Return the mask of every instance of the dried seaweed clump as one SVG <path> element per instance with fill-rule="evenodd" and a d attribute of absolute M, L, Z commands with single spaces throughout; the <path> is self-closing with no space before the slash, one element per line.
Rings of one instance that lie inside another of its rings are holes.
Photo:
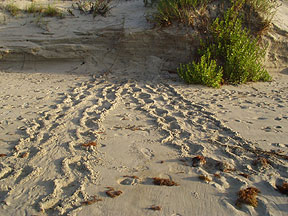
<path fill-rule="evenodd" d="M 198 155 L 193 158 L 192 159 L 192 166 L 195 167 L 204 165 L 206 162 L 205 158 L 203 157 L 205 156 Z"/>
<path fill-rule="evenodd" d="M 6 154 L 1 153 L 0 156 L 1 157 L 6 157 L 8 155 Z"/>
<path fill-rule="evenodd" d="M 233 165 L 226 162 L 219 162 L 216 166 L 218 167 L 220 171 L 225 172 L 233 172 L 237 170 L 233 167 Z"/>
<path fill-rule="evenodd" d="M 81 144 L 81 146 L 86 147 L 95 146 L 98 144 L 95 142 L 89 142 L 87 143 Z"/>
<path fill-rule="evenodd" d="M 269 163 L 268 159 L 267 159 L 263 157 L 260 157 L 258 158 L 252 162 L 253 165 L 258 167 L 260 169 L 265 169 L 269 167 Z"/>
<path fill-rule="evenodd" d="M 121 195 L 123 192 L 119 190 L 117 191 L 115 191 L 115 189 L 111 187 L 107 187 L 108 189 L 106 192 L 106 193 L 109 197 L 114 198 Z"/>
<path fill-rule="evenodd" d="M 21 154 L 20 157 L 21 158 L 25 158 L 29 156 L 29 153 L 27 152 L 25 152 Z"/>
<path fill-rule="evenodd" d="M 258 202 L 256 197 L 260 191 L 260 190 L 254 187 L 250 187 L 239 191 L 238 193 L 238 197 L 239 197 L 236 202 L 236 205 L 239 207 L 241 207 L 242 204 L 246 204 L 250 205 L 254 207 L 256 207 L 258 206 Z"/>
<path fill-rule="evenodd" d="M 204 175 L 200 175 L 199 178 L 199 179 L 207 182 L 211 182 L 212 180 L 208 177 Z"/>
<path fill-rule="evenodd" d="M 160 208 L 162 207 L 153 205 L 148 209 L 156 211 L 160 211 L 162 209 Z"/>
<path fill-rule="evenodd" d="M 167 179 L 155 177 L 154 179 L 153 177 L 153 183 L 156 185 L 165 186 L 163 185 L 168 186 L 178 186 L 179 184 L 169 179 Z"/>
<path fill-rule="evenodd" d="M 276 185 L 277 188 L 280 193 L 288 195 L 288 183 L 287 182 L 283 182 L 283 184 L 281 185 Z"/>
<path fill-rule="evenodd" d="M 97 196 L 93 196 L 92 199 L 85 201 L 81 202 L 82 207 L 83 206 L 88 205 L 90 205 L 97 202 L 102 201 L 102 199 L 101 198 L 97 198 Z"/>
<path fill-rule="evenodd" d="M 243 173 L 239 173 L 239 175 L 244 177 L 248 179 L 250 176 L 249 174 Z"/>

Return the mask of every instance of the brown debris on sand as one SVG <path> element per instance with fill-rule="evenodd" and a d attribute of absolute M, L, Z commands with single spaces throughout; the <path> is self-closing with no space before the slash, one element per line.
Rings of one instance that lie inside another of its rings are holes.
<path fill-rule="evenodd" d="M 204 175 L 200 175 L 199 178 L 199 179 L 207 182 L 211 182 L 212 180 L 208 177 Z"/>
<path fill-rule="evenodd" d="M 248 187 L 250 188 L 243 189 L 238 192 L 238 197 L 239 197 L 236 202 L 236 206 L 241 207 L 242 204 L 246 204 L 250 205 L 254 207 L 256 207 L 258 206 L 258 202 L 256 197 L 260 191 L 260 190 L 254 187 Z"/>
<path fill-rule="evenodd" d="M 276 185 L 276 187 L 280 193 L 288 195 L 288 183 L 287 182 L 283 182 L 283 184 L 281 185 Z"/>
<path fill-rule="evenodd" d="M 160 208 L 162 207 L 153 205 L 148 209 L 156 211 L 160 211 L 162 209 Z"/>
<path fill-rule="evenodd" d="M 141 179 L 139 177 L 134 175 L 135 176 L 125 175 L 122 177 L 135 179 Z"/>
<path fill-rule="evenodd" d="M 27 152 L 25 152 L 21 154 L 20 157 L 21 158 L 25 158 L 29 156 L 29 153 Z"/>
<path fill-rule="evenodd" d="M 167 179 L 155 177 L 154 179 L 153 177 L 153 182 L 155 185 L 166 186 L 178 186 L 179 184 L 169 179 Z"/>
<path fill-rule="evenodd" d="M 269 167 L 269 163 L 268 159 L 267 159 L 263 157 L 259 157 L 252 162 L 252 163 L 255 167 L 256 166 L 261 169 L 265 169 Z"/>
<path fill-rule="evenodd" d="M 123 192 L 119 190 L 117 191 L 115 191 L 115 189 L 111 187 L 107 187 L 108 189 L 109 190 L 105 192 L 109 197 L 114 198 L 121 195 Z"/>
<path fill-rule="evenodd" d="M 95 142 L 89 142 L 87 143 L 81 144 L 81 146 L 86 147 L 95 146 L 98 144 Z"/>
<path fill-rule="evenodd" d="M 1 153 L 0 156 L 1 157 L 6 157 L 8 155 L 6 154 Z"/>
<path fill-rule="evenodd" d="M 250 176 L 249 174 L 243 173 L 239 173 L 239 175 L 248 179 Z"/>
<path fill-rule="evenodd" d="M 92 199 L 85 201 L 81 202 L 81 206 L 91 205 L 92 204 L 103 200 L 101 198 L 97 198 L 97 196 L 93 196 Z"/>
<path fill-rule="evenodd" d="M 192 166 L 195 167 L 204 165 L 206 162 L 205 158 L 203 157 L 205 156 L 198 155 L 193 158 L 192 159 Z"/>

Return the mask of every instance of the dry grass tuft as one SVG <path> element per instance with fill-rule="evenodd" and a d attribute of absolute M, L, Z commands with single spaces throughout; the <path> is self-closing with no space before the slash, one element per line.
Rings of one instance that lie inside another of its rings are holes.
<path fill-rule="evenodd" d="M 166 186 L 178 186 L 179 184 L 169 179 L 167 179 L 155 177 L 154 179 L 153 177 L 153 182 L 155 185 Z"/>
<path fill-rule="evenodd" d="M 239 207 L 241 207 L 242 204 L 246 204 L 250 205 L 254 207 L 256 207 L 258 206 L 258 202 L 256 198 L 256 197 L 260 191 L 260 190 L 254 187 L 250 187 L 239 191 L 238 193 L 238 197 L 239 197 L 236 202 L 236 205 Z"/>

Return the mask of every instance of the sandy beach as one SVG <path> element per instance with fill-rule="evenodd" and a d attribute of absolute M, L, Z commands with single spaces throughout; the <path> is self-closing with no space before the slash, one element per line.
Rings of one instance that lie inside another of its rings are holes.
<path fill-rule="evenodd" d="M 175 72 L 179 62 L 188 60 L 193 50 L 193 44 L 187 30 L 172 28 L 164 29 L 154 29 L 144 16 L 150 9 L 144 7 L 142 1 L 118 1 L 107 17 L 84 15 L 73 10 L 74 15 L 63 18 L 47 17 L 36 23 L 37 16 L 23 14 L 15 18 L 1 11 L 0 18 L 0 62 L 0 215 L 73 215 L 78 216 L 95 215 L 161 215 L 178 216 L 207 215 L 288 215 L 288 196 L 279 192 L 279 186 L 288 181 L 288 25 L 288 2 L 283 0 L 274 18 L 271 30 L 264 39 L 269 44 L 265 64 L 272 77 L 272 82 L 249 83 L 242 85 L 225 85 L 218 89 L 185 84 Z M 258 206 L 236 205 L 239 190 L 251 187 L 256 188 L 260 191 L 257 197 Z M 73 1 L 54 1 L 55 5 L 64 10 L 71 5 Z M 30 1 L 20 1 L 23 8 Z"/>

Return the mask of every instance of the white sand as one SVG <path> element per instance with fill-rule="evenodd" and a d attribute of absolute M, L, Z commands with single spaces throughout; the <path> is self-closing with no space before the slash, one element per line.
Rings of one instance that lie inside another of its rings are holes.
<path fill-rule="evenodd" d="M 79 15 L 59 20 L 55 18 L 44 18 L 44 28 L 35 25 L 33 16 L 12 18 L 5 14 L 6 22 L 0 26 L 1 50 L 5 55 L 1 62 L 0 83 L 0 154 L 8 154 L 0 159 L 0 215 L 183 215 L 288 215 L 287 196 L 277 192 L 275 185 L 288 180 L 288 162 L 281 155 L 287 156 L 288 138 L 288 104 L 287 23 L 280 21 L 287 18 L 287 1 L 283 3 L 274 23 L 273 31 L 268 36 L 270 43 L 267 65 L 274 79 L 271 83 L 253 83 L 240 86 L 223 86 L 220 90 L 195 85 L 187 86 L 175 74 L 166 72 L 189 53 L 188 40 L 183 32 L 151 30 L 144 17 L 145 10 L 142 1 L 119 2 L 107 18 Z M 244 205 L 240 208 L 236 206 L 237 192 L 241 189 L 254 186 L 261 191 L 258 197 L 258 207 Z M 171 187 L 153 185 L 153 177 L 170 178 L 180 185 Z M 105 195 L 106 187 L 112 187 L 123 192 L 120 196 L 113 199 Z M 198 155 L 203 155 L 208 163 L 194 167 L 192 158 Z M 265 166 L 253 163 L 259 157 L 265 157 L 270 162 Z M 83 205 L 84 201 L 92 200 L 94 195 L 103 200 L 89 205 Z M 199 179 L 199 175 L 207 175 L 212 181 L 206 182 Z M 149 209 L 152 205 L 161 206 L 160 212 Z M 88 142 L 97 142 L 96 146 L 84 147 Z M 70 1 L 57 2 L 67 7 Z M 250 174 L 248 179 L 238 174 Z M 220 174 L 219 179 L 213 174 Z"/>

